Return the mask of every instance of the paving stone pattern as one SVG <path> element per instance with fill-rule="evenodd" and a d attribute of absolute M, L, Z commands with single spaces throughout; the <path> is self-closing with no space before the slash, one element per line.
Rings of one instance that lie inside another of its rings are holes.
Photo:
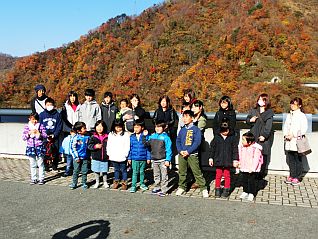
<path fill-rule="evenodd" d="M 264 179 L 268 182 L 265 187 L 259 191 L 253 203 L 303 207 L 318 208 L 318 178 L 311 178 L 305 177 L 299 186 L 288 185 L 284 183 L 285 176 L 270 174 Z M 29 165 L 29 161 L 24 159 L 20 159 L 0 158 L 0 180 L 21 182 L 26 183 L 30 183 Z M 45 180 L 47 185 L 68 186 L 71 182 L 71 177 L 62 177 L 65 169 L 65 163 L 59 163 L 59 172 L 53 172 L 51 171 L 46 173 Z M 237 174 L 232 181 L 234 189 L 228 199 L 214 198 L 214 182 L 213 177 L 207 180 L 210 184 L 209 192 L 210 196 L 207 200 L 242 201 L 239 197 L 242 192 L 242 187 L 239 186 L 235 187 Z M 177 187 L 177 174 L 175 171 L 171 170 L 169 174 L 171 188 L 169 196 L 175 196 L 175 192 Z M 153 187 L 151 183 L 152 177 L 152 169 L 146 169 L 146 179 L 148 182 L 149 190 L 143 192 L 139 189 L 137 193 L 143 193 L 150 194 Z M 199 189 L 191 189 L 181 196 L 183 197 L 189 197 L 202 198 L 202 195 Z M 90 186 L 94 184 L 94 177 L 93 173 L 88 173 L 88 185 Z M 108 179 L 109 183 L 112 183 L 113 172 L 111 167 Z M 115 189 L 104 189 L 102 185 L 97 189 L 88 189 L 91 190 L 107 190 L 111 191 Z M 125 192 L 119 188 L 123 193 L 129 193 L 129 188 Z M 82 190 L 80 187 L 76 190 Z M 212 175 L 208 174 L 207 178 Z M 129 187 L 130 185 L 130 177 L 129 179 Z"/>

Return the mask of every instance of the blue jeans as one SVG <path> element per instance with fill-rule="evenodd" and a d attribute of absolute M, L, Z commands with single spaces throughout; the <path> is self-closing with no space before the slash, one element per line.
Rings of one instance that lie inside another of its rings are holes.
<path fill-rule="evenodd" d="M 72 155 L 68 154 L 64 155 L 66 156 L 66 163 L 67 163 L 66 167 L 65 174 L 69 175 L 71 171 L 71 170 L 73 167 L 73 159 Z"/>
<path fill-rule="evenodd" d="M 81 159 L 81 161 L 79 163 L 74 160 L 73 159 L 74 169 L 73 176 L 72 181 L 73 179 L 73 185 L 77 185 L 79 174 L 81 170 L 82 176 L 82 183 L 83 185 L 86 184 L 87 180 L 88 167 L 87 162 L 88 164 L 87 159 Z"/>
<path fill-rule="evenodd" d="M 127 165 L 126 161 L 122 162 L 113 162 L 114 170 L 114 179 L 115 181 L 119 181 L 120 177 L 120 171 L 122 174 L 122 180 L 125 181 L 127 180 L 127 168 L 126 163 Z"/>

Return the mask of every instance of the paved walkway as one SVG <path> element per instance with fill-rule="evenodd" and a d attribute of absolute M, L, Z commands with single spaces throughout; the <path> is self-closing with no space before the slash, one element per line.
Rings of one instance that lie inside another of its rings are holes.
<path fill-rule="evenodd" d="M 293 186 L 284 184 L 285 177 L 283 176 L 270 174 L 266 178 L 267 184 L 264 189 L 259 191 L 254 203 L 265 204 L 290 206 L 318 208 L 318 178 L 304 178 L 300 186 Z M 18 159 L 0 158 L 0 180 L 11 181 L 15 181 L 29 183 L 29 164 L 28 160 Z M 61 162 L 59 165 L 60 173 L 48 172 L 46 175 L 46 184 L 51 185 L 63 186 L 67 187 L 71 181 L 71 177 L 62 177 L 65 164 Z M 228 199 L 219 199 L 214 197 L 214 181 L 212 180 L 210 184 L 210 197 L 206 200 L 231 201 L 242 201 L 239 197 L 242 192 L 242 187 L 236 187 L 233 191 Z M 181 197 L 193 197 L 197 198 L 202 196 L 199 189 L 191 189 Z M 170 173 L 171 183 L 173 186 L 171 196 L 175 196 L 176 174 L 172 170 Z M 91 185 L 94 183 L 94 177 L 92 173 L 88 175 L 88 184 Z M 152 171 L 149 168 L 146 172 L 146 178 L 151 178 Z M 151 194 L 152 185 L 150 185 L 148 191 L 143 192 L 139 191 L 138 193 Z M 112 180 L 112 172 L 109 178 L 110 183 Z M 97 190 L 106 190 L 102 186 Z M 106 189 L 110 191 L 114 189 Z M 122 191 L 126 193 L 130 191 Z"/>

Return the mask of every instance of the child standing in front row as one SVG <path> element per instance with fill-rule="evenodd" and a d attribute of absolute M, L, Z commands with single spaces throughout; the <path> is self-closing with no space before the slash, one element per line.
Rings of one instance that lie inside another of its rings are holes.
<path fill-rule="evenodd" d="M 39 119 L 39 115 L 36 113 L 31 113 L 29 117 L 29 122 L 24 128 L 23 133 L 23 137 L 22 135 L 23 140 L 27 142 L 26 150 L 26 154 L 29 158 L 31 175 L 31 180 L 30 184 L 34 184 L 38 183 L 40 185 L 44 184 L 44 158 L 45 152 L 44 141 L 47 136 L 45 128 L 39 122 L 38 124 Z M 38 177 L 39 181 L 37 181 L 37 166 L 39 169 Z"/>
<path fill-rule="evenodd" d="M 94 173 L 95 177 L 95 185 L 92 187 L 96 189 L 100 186 L 99 185 L 100 174 L 102 174 L 104 188 L 109 188 L 109 186 L 107 182 L 108 162 L 108 158 L 106 149 L 107 145 L 108 136 L 106 132 L 107 132 L 107 127 L 106 123 L 102 120 L 98 120 L 95 125 L 95 132 L 91 137 L 88 144 L 88 148 L 91 152 L 92 161 L 91 168 Z"/>
<path fill-rule="evenodd" d="M 263 163 L 262 146 L 255 142 L 255 136 L 250 132 L 246 132 L 242 137 L 242 141 L 238 148 L 239 150 L 239 166 L 243 176 L 243 192 L 240 196 L 241 199 L 245 199 L 251 201 L 253 201 L 256 194 L 256 178 L 257 174 L 260 170 Z"/>
<path fill-rule="evenodd" d="M 119 186 L 120 174 L 121 171 L 122 176 L 121 190 L 127 190 L 127 158 L 129 153 L 130 147 L 130 134 L 124 131 L 124 125 L 122 121 L 114 121 L 112 132 L 108 135 L 107 152 L 110 161 L 112 161 L 114 168 L 114 180 L 112 188 L 116 190 Z"/>
<path fill-rule="evenodd" d="M 135 133 L 130 136 L 130 149 L 128 159 L 128 163 L 132 165 L 132 185 L 130 190 L 131 194 L 136 192 L 136 186 L 137 182 L 138 174 L 140 175 L 140 189 L 144 191 L 149 189 L 148 188 L 144 182 L 144 172 L 147 162 L 149 165 L 150 161 L 150 154 L 149 150 L 143 143 L 143 139 L 144 137 L 148 140 L 148 136 L 144 136 L 143 132 L 144 128 L 144 121 L 137 119 L 134 123 L 134 132 Z"/>
<path fill-rule="evenodd" d="M 223 120 L 220 126 L 219 133 L 215 135 L 215 136 L 211 142 L 210 149 L 209 166 L 216 166 L 215 189 L 215 197 L 220 197 L 225 198 L 229 197 L 231 180 L 230 175 L 230 170 L 232 166 L 236 167 L 238 162 L 238 144 L 234 132 L 230 132 L 230 127 L 227 119 L 223 119 Z M 224 177 L 224 185 L 223 192 L 221 192 L 221 180 L 223 175 Z"/>
<path fill-rule="evenodd" d="M 183 119 L 185 126 L 181 128 L 181 129 L 177 137 L 176 144 L 177 150 L 179 154 L 179 186 L 176 192 L 177 197 L 181 195 L 185 192 L 186 187 L 186 183 L 187 173 L 188 167 L 190 167 L 194 175 L 195 179 L 199 186 L 201 191 L 204 198 L 208 198 L 209 196 L 206 185 L 206 182 L 204 178 L 199 165 L 198 152 L 201 142 L 201 132 L 199 128 L 193 124 L 194 117 L 194 113 L 190 110 L 183 111 Z"/>
<path fill-rule="evenodd" d="M 153 171 L 155 184 L 152 193 L 156 193 L 160 196 L 164 197 L 169 189 L 168 186 L 168 174 L 167 169 L 170 165 L 171 160 L 172 156 L 172 143 L 170 138 L 166 132 L 164 132 L 166 128 L 166 124 L 162 121 L 158 121 L 155 125 L 155 133 L 151 135 L 147 142 L 146 138 L 142 138 L 145 145 L 151 147 L 151 158 L 153 161 Z M 148 133 L 146 130 L 145 132 L 146 136 Z"/>
<path fill-rule="evenodd" d="M 76 122 L 73 128 L 76 133 L 72 141 L 72 147 L 71 152 L 73 159 L 74 170 L 73 173 L 72 184 L 70 185 L 70 189 L 74 189 L 77 187 L 78 179 L 80 171 L 81 169 L 82 177 L 82 187 L 83 189 L 87 189 L 88 187 L 86 183 L 87 182 L 88 164 L 88 158 L 87 152 L 89 136 L 86 135 L 86 124 L 83 122 Z"/>
<path fill-rule="evenodd" d="M 64 174 L 64 178 L 65 177 L 72 175 L 71 170 L 71 169 L 73 166 L 73 160 L 71 152 L 72 144 L 72 140 L 76 133 L 75 132 L 72 128 L 70 131 L 70 135 L 66 136 L 62 142 L 62 144 L 59 151 L 61 155 L 61 157 L 66 157 L 66 163 L 67 161 L 66 169 Z"/>

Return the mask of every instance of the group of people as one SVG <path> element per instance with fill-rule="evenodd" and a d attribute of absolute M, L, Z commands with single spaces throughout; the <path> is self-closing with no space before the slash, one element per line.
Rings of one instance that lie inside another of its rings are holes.
<path fill-rule="evenodd" d="M 188 188 L 189 178 L 194 178 L 196 186 L 200 188 L 203 197 L 209 197 L 208 187 L 202 172 L 202 159 L 201 154 L 207 118 L 204 112 L 204 103 L 196 98 L 194 91 L 190 89 L 184 91 L 182 106 L 181 112 L 176 113 L 172 106 L 168 96 L 159 97 L 158 106 L 153 117 L 155 131 L 151 136 L 145 128 L 145 119 L 150 117 L 141 106 L 138 94 L 132 94 L 129 102 L 126 98 L 120 101 L 120 109 L 116 106 L 111 92 L 105 92 L 103 102 L 99 105 L 95 99 L 95 91 L 91 89 L 85 89 L 85 100 L 81 105 L 77 92 L 70 91 L 61 112 L 57 111 L 55 101 L 46 95 L 46 88 L 42 85 L 37 85 L 35 89 L 36 95 L 31 101 L 32 112 L 29 117 L 29 123 L 24 127 L 23 140 L 27 141 L 26 155 L 29 156 L 31 173 L 31 184 L 44 184 L 44 173 L 50 166 L 56 171 L 59 160 L 59 154 L 64 156 L 67 163 L 64 176 L 72 176 L 71 190 L 77 188 L 79 175 L 81 172 L 82 188 L 87 189 L 87 175 L 89 168 L 95 173 L 95 184 L 91 187 L 99 188 L 101 176 L 104 188 L 110 188 L 107 177 L 110 162 L 114 168 L 114 179 L 111 188 L 128 190 L 128 177 L 127 172 L 128 166 L 132 171 L 132 183 L 130 189 L 131 193 L 136 193 L 139 179 L 139 189 L 148 190 L 145 180 L 145 168 L 152 162 L 154 185 L 152 192 L 161 196 L 165 196 L 173 186 L 169 185 L 168 169 L 171 165 L 174 143 L 178 156 L 178 170 L 179 180 L 176 195 L 182 195 Z M 251 130 L 243 134 L 239 144 L 239 133 L 236 129 L 236 115 L 230 96 L 223 96 L 219 101 L 219 109 L 216 113 L 213 122 L 213 139 L 210 143 L 208 165 L 215 168 L 215 197 L 227 198 L 231 191 L 231 168 L 241 172 L 242 178 L 243 192 L 240 197 L 245 200 L 253 201 L 257 193 L 256 181 L 266 176 L 266 170 L 274 135 L 272 128 L 274 114 L 267 94 L 262 94 L 257 97 L 256 105 L 249 111 L 246 121 Z M 302 168 L 302 156 L 297 153 L 296 138 L 306 134 L 307 128 L 307 120 L 302 110 L 302 99 L 295 98 L 290 101 L 291 111 L 286 120 L 283 130 L 285 138 L 285 148 L 291 175 L 286 180 L 286 184 L 299 185 L 301 180 Z M 178 118 L 178 131 L 174 132 L 174 126 Z M 223 176 L 225 186 L 220 185 Z M 63 141 L 59 143 L 62 134 Z"/>

